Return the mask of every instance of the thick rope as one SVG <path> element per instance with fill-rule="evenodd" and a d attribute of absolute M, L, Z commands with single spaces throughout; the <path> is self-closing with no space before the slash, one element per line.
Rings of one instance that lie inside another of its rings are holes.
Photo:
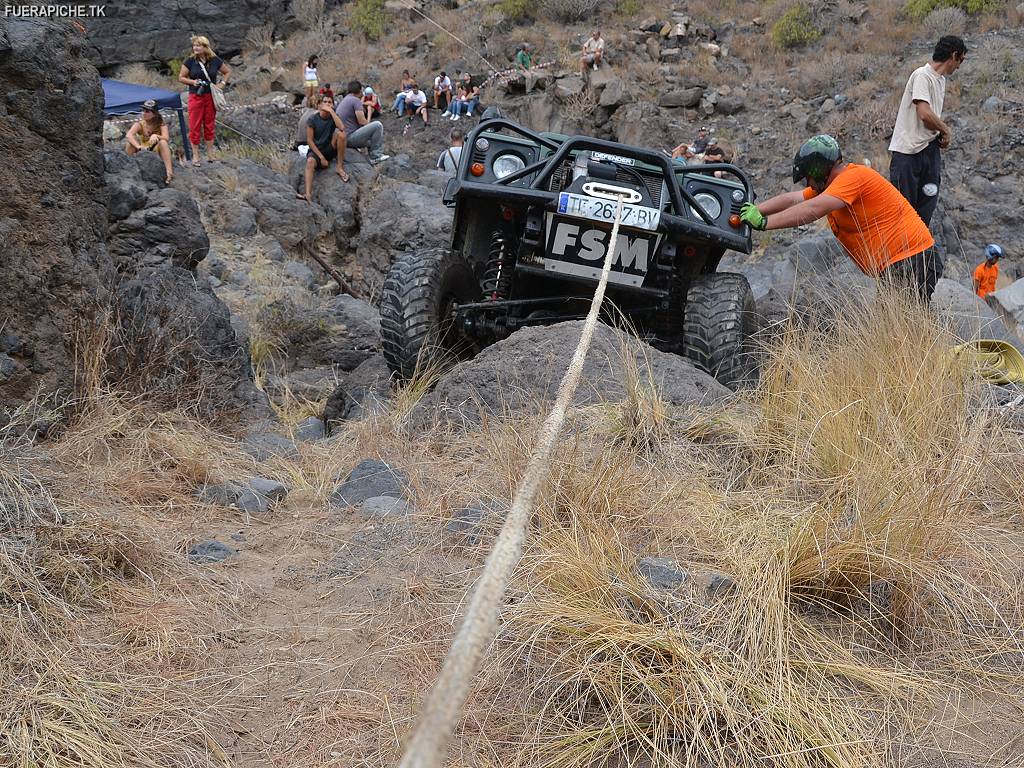
<path fill-rule="evenodd" d="M 513 497 L 511 508 L 487 560 L 459 630 L 448 652 L 437 682 L 432 690 L 415 732 L 398 768 L 440 768 L 445 757 L 451 736 L 457 724 L 483 652 L 495 637 L 502 600 L 513 571 L 520 559 L 528 521 L 538 492 L 548 473 L 551 453 L 563 426 L 569 405 L 578 387 L 584 363 L 599 316 L 614 255 L 622 209 L 622 198 L 619 196 L 610 240 L 601 275 L 574 355 L 560 383 L 556 402 L 540 430 L 536 447 Z"/>

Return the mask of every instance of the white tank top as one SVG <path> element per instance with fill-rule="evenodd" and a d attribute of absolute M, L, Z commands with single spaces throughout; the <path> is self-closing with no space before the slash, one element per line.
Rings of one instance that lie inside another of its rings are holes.
<path fill-rule="evenodd" d="M 308 81 L 318 79 L 317 74 L 317 68 L 306 65 L 305 68 L 305 74 L 304 79 Z"/>

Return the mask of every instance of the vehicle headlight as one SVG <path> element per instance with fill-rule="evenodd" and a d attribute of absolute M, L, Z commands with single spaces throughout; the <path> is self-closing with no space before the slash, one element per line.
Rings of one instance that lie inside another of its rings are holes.
<path fill-rule="evenodd" d="M 492 164 L 492 171 L 496 178 L 501 179 L 525 168 L 525 162 L 518 155 L 512 154 L 503 154 L 496 157 Z"/>
<path fill-rule="evenodd" d="M 745 197 L 743 190 L 738 189 L 734 189 L 731 194 L 732 200 L 737 203 L 743 202 Z"/>
<path fill-rule="evenodd" d="M 699 192 L 694 197 L 695 200 L 705 212 L 709 215 L 711 219 L 717 219 L 721 215 L 722 209 L 720 201 L 712 194 L 705 192 Z"/>

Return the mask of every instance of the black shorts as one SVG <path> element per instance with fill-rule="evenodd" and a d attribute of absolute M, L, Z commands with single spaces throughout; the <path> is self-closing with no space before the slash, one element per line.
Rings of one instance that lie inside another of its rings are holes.
<path fill-rule="evenodd" d="M 318 149 L 323 156 L 329 162 L 335 159 L 337 155 L 335 148 L 332 144 L 325 147 L 318 145 Z M 311 148 L 307 156 L 307 157 L 312 157 L 316 162 L 316 168 L 321 171 L 324 167 L 320 164 L 319 159 L 315 152 Z"/>

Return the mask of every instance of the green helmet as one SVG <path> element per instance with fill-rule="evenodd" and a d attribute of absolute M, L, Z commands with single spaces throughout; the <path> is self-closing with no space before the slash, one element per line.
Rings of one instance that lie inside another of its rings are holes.
<path fill-rule="evenodd" d="M 798 183 L 806 177 L 816 181 L 825 181 L 834 166 L 842 160 L 842 154 L 837 140 L 830 135 L 822 134 L 813 137 L 804 143 L 799 149 L 794 157 L 792 177 L 794 183 Z"/>

